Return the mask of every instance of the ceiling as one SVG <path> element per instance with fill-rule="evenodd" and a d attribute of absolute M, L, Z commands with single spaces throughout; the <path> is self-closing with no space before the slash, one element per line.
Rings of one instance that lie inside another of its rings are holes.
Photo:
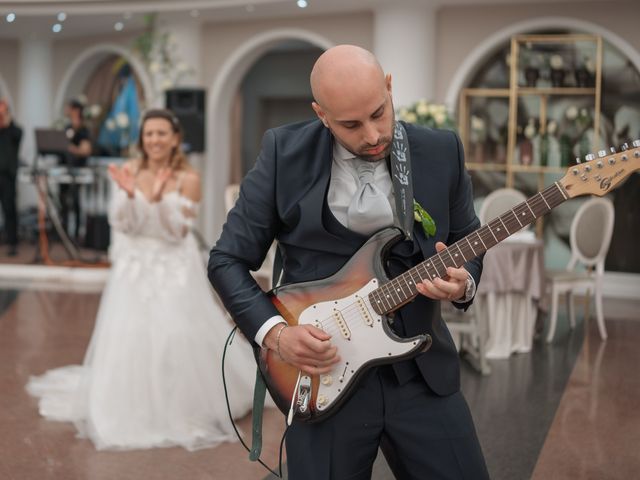
<path fill-rule="evenodd" d="M 131 0 L 66 0 L 62 1 L 46 0 L 24 0 L 0 1 L 0 38 L 19 38 L 27 36 L 54 39 L 113 33 L 117 26 L 123 33 L 141 30 L 144 26 L 144 14 L 158 12 L 162 21 L 194 21 L 210 23 L 299 16 L 308 16 L 355 11 L 373 11 L 381 5 L 418 5 L 436 8 L 441 5 L 492 5 L 510 3 L 530 4 L 557 3 L 558 0 L 307 0 L 307 8 L 300 8 L 295 0 Z M 582 2 L 591 0 L 562 0 L 563 3 Z M 54 24 L 59 24 L 60 32 L 53 33 Z M 15 15 L 13 22 L 6 22 L 9 14 Z M 67 15 L 62 21 L 57 19 L 60 13 Z"/>

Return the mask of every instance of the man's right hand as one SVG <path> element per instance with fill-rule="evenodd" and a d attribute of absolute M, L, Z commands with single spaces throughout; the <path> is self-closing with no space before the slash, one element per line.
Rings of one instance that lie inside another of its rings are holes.
<path fill-rule="evenodd" d="M 323 374 L 331 371 L 334 365 L 340 361 L 337 352 L 337 348 L 330 343 L 331 336 L 325 332 L 311 325 L 285 326 L 280 334 L 278 350 L 278 332 L 282 329 L 284 324 L 280 323 L 270 329 L 264 339 L 264 345 L 275 353 L 280 355 L 284 361 L 309 374 L 314 375 Z"/>

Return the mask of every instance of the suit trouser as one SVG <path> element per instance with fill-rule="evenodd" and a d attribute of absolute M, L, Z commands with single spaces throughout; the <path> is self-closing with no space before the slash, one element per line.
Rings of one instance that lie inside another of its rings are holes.
<path fill-rule="evenodd" d="M 294 423 L 289 429 L 286 439 L 288 474 L 290 480 L 332 479 L 341 480 L 370 479 L 379 445 L 397 479 L 466 479 L 480 480 L 489 478 L 484 459 L 467 404 L 461 392 L 444 397 L 433 394 L 419 374 L 400 386 L 391 367 L 384 365 L 367 373 L 353 395 L 333 417 L 316 424 Z"/>
<path fill-rule="evenodd" d="M 16 176 L 9 173 L 0 173 L 0 201 L 2 204 L 2 209 L 7 238 L 8 245 L 17 245 L 17 219 L 16 196 Z"/>

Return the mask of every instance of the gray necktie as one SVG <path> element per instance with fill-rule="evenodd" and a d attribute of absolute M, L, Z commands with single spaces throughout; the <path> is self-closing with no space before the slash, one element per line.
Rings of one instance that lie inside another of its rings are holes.
<path fill-rule="evenodd" d="M 387 196 L 374 184 L 374 174 L 376 163 L 359 160 L 356 166 L 359 182 L 359 187 L 353 197 L 347 211 L 348 228 L 354 231 L 365 235 L 369 235 L 385 227 L 393 225 L 393 212 Z"/>

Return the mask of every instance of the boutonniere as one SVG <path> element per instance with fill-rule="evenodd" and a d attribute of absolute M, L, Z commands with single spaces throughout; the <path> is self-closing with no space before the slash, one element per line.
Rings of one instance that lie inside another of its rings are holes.
<path fill-rule="evenodd" d="M 413 202 L 414 213 L 414 217 L 415 221 L 420 222 L 423 230 L 427 238 L 431 236 L 435 236 L 436 230 L 436 225 L 434 221 L 427 211 L 414 199 Z"/>

